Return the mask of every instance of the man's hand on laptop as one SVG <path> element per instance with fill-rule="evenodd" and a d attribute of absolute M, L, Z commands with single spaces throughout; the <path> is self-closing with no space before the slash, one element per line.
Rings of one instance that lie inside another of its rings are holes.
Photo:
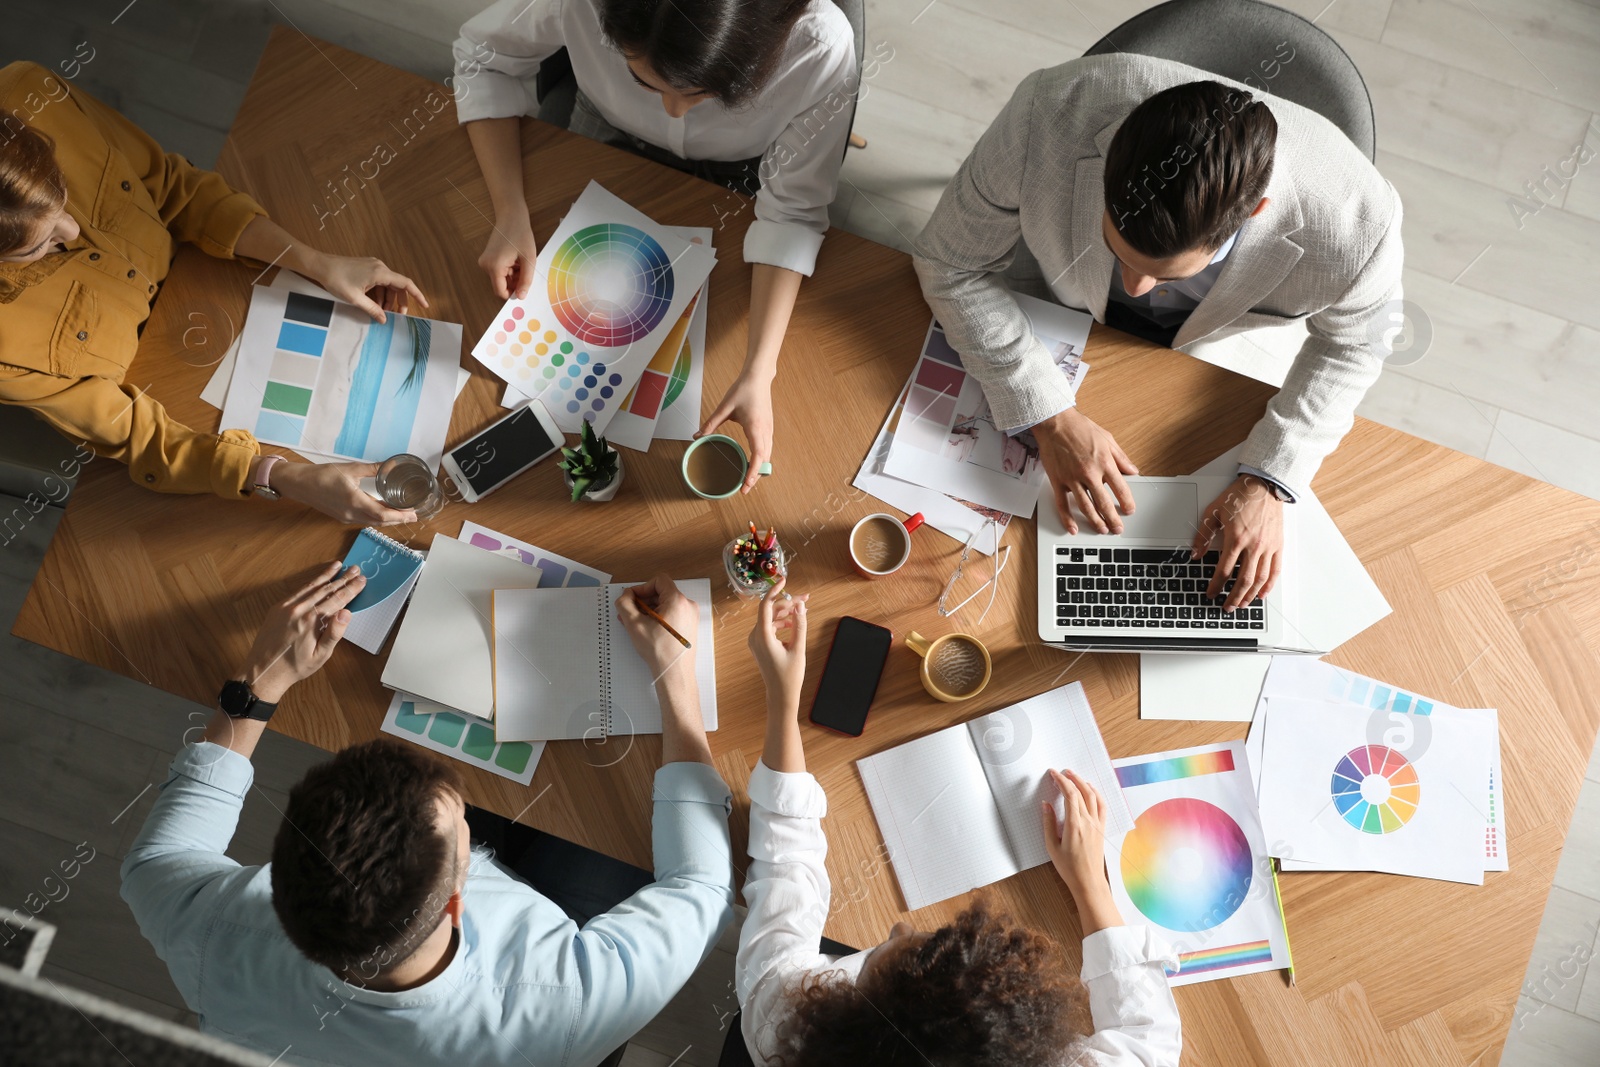
<path fill-rule="evenodd" d="M 1220 559 L 1208 586 L 1207 595 L 1215 599 L 1223 593 L 1236 564 L 1239 572 L 1223 606 L 1224 611 L 1232 611 L 1268 594 L 1274 586 L 1281 572 L 1283 561 L 1283 503 L 1262 479 L 1242 473 L 1201 515 L 1200 528 L 1191 547 L 1196 559 L 1202 556 L 1215 537 L 1220 534 Z"/>
<path fill-rule="evenodd" d="M 1120 516 L 1134 511 L 1134 499 L 1124 476 L 1140 473 L 1111 435 L 1072 406 L 1032 427 L 1063 525 L 1069 534 L 1078 534 L 1079 527 L 1070 507 L 1073 496 L 1090 524 L 1098 533 L 1122 533 L 1123 525 Z"/>

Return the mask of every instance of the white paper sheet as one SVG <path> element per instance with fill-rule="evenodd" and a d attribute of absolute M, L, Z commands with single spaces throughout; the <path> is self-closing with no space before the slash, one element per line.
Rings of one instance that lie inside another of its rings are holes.
<path fill-rule="evenodd" d="M 1496 737 L 1490 751 L 1490 768 L 1481 806 L 1485 817 L 1484 842 L 1484 871 L 1506 871 L 1509 867 L 1505 822 L 1505 797 L 1496 711 L 1488 709 L 1462 709 L 1318 660 L 1287 656 L 1274 658 L 1262 687 L 1262 701 L 1275 697 L 1322 701 L 1359 707 L 1369 715 L 1368 741 L 1396 748 L 1403 754 L 1430 745 L 1436 715 L 1442 722 L 1458 714 L 1492 723 Z M 1246 751 L 1259 784 L 1265 732 L 1258 719 L 1246 738 Z M 1298 858 L 1282 860 L 1281 868 L 1286 871 L 1341 869 Z"/>
<path fill-rule="evenodd" d="M 221 420 L 222 427 L 248 429 L 263 442 L 347 460 L 375 462 L 404 451 L 416 454 L 436 470 L 442 455 L 459 377 L 460 325 L 391 313 L 386 324 L 377 324 L 355 306 L 259 285 L 254 290 Z"/>
<path fill-rule="evenodd" d="M 1180 972 L 1168 976 L 1171 985 L 1178 986 L 1290 966 L 1289 946 L 1242 740 L 1115 760 L 1123 795 L 1135 818 L 1135 829 L 1125 835 L 1107 833 L 1104 850 L 1113 893 L 1125 920 L 1146 920 L 1163 933 L 1180 958 Z"/>
<path fill-rule="evenodd" d="M 716 257 L 711 247 L 687 242 L 591 181 L 541 248 L 527 298 L 507 300 L 472 349 L 472 355 L 523 394 L 540 398 L 563 432 L 577 432 L 585 419 L 601 434 L 713 267 Z"/>
<path fill-rule="evenodd" d="M 1495 738 L 1493 723 L 1483 717 L 1460 714 L 1435 722 L 1430 745 L 1405 757 L 1390 747 L 1368 743 L 1369 709 L 1351 705 L 1273 697 L 1266 700 L 1258 803 L 1270 855 L 1314 862 L 1324 869 L 1366 870 L 1482 885 L 1485 817 L 1481 804 Z"/>

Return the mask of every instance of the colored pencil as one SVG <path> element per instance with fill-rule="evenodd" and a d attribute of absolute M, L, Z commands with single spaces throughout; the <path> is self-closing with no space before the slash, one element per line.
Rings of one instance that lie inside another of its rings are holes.
<path fill-rule="evenodd" d="M 1292 947 L 1289 938 L 1287 923 L 1282 901 L 1281 890 L 1278 879 L 1278 860 L 1270 860 L 1273 877 L 1274 892 L 1284 930 L 1285 942 L 1289 965 L 1287 969 L 1289 984 L 1292 988 L 1295 984 L 1295 973 L 1293 960 Z"/>

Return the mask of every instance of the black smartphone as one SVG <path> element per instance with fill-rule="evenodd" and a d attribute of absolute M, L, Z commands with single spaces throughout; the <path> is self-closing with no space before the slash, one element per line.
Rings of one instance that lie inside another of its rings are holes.
<path fill-rule="evenodd" d="M 809 718 L 812 723 L 852 737 L 861 735 L 892 641 L 890 630 L 847 615 L 839 620 Z"/>

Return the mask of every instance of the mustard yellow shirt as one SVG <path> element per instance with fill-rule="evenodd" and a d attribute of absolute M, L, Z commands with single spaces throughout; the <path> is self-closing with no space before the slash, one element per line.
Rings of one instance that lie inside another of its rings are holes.
<path fill-rule="evenodd" d="M 50 136 L 68 187 L 67 209 L 82 230 L 69 247 L 28 264 L 0 264 L 0 402 L 29 407 L 67 436 L 85 441 L 96 453 L 126 463 L 135 482 L 158 491 L 240 497 L 259 446 L 249 432 L 200 433 L 170 418 L 161 405 L 135 387 L 122 385 L 158 287 L 167 274 L 178 242 L 191 242 L 212 256 L 231 259 L 240 233 L 264 209 L 213 172 L 198 169 L 181 156 L 167 153 L 136 125 L 46 68 L 23 61 L 0 68 L 0 150 L 19 119 Z"/>

